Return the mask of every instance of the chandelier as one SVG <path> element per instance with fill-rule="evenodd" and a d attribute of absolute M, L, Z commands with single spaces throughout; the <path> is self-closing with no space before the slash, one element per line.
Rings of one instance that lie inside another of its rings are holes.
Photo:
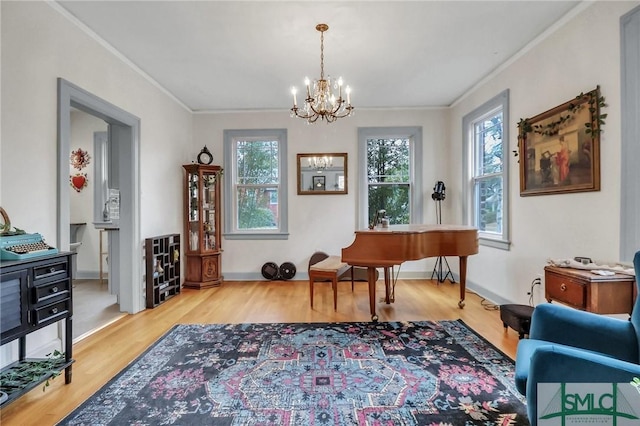
<path fill-rule="evenodd" d="M 291 117 L 295 116 L 306 120 L 310 124 L 316 122 L 319 118 L 330 123 L 335 121 L 339 118 L 347 117 L 351 115 L 354 108 L 351 106 L 350 95 L 351 90 L 349 86 L 345 87 L 346 100 L 342 98 L 343 85 L 343 81 L 341 77 L 335 83 L 333 89 L 338 91 L 336 96 L 333 92 L 330 77 L 324 78 L 324 33 L 329 28 L 327 24 L 318 24 L 315 29 L 321 33 L 321 66 L 320 79 L 313 82 L 312 87 L 309 78 L 305 78 L 306 92 L 306 97 L 304 103 L 304 107 L 298 109 L 296 96 L 297 92 L 296 87 L 292 88 L 293 102 L 293 108 L 291 108 Z"/>
<path fill-rule="evenodd" d="M 320 157 L 314 157 L 316 156 L 308 158 L 308 167 L 315 170 L 319 173 L 328 168 L 333 167 L 333 161 L 332 157 L 328 156 Z"/>

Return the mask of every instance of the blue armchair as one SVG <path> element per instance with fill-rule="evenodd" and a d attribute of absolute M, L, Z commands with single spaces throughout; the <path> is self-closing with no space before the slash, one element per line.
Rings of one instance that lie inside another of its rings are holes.
<path fill-rule="evenodd" d="M 515 371 L 515 381 L 518 391 L 527 397 L 528 414 L 531 424 L 535 426 L 537 417 L 537 383 L 628 383 L 635 377 L 640 378 L 640 297 L 636 298 L 630 320 L 623 320 L 568 308 L 548 303 L 538 305 L 533 312 L 529 339 L 524 339 L 518 342 Z M 637 286 L 640 280 L 640 251 L 635 254 L 634 263 Z"/>

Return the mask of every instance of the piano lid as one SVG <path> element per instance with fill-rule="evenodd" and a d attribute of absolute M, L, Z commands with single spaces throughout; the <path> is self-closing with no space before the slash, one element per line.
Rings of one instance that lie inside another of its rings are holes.
<path fill-rule="evenodd" d="M 433 225 L 413 224 L 411 225 L 393 225 L 388 228 L 378 228 L 355 231 L 355 241 L 349 246 L 342 249 L 342 261 L 356 266 L 374 266 L 378 267 L 396 265 L 409 260 L 416 260 L 428 257 L 449 256 L 466 256 L 478 253 L 478 230 L 473 227 L 458 225 Z"/>
<path fill-rule="evenodd" d="M 361 233 L 392 233 L 396 234 L 409 233 L 444 232 L 473 232 L 477 233 L 477 229 L 475 227 L 460 225 L 456 225 L 442 224 L 438 225 L 432 224 L 433 225 L 423 224 L 409 224 L 407 225 L 392 225 L 386 228 L 380 227 L 376 227 L 372 229 L 364 229 L 355 231 L 356 234 Z"/>

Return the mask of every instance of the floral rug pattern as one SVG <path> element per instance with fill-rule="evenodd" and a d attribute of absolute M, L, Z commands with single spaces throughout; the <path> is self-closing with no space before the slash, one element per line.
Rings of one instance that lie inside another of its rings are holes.
<path fill-rule="evenodd" d="M 484 425 L 528 425 L 524 401 L 513 385 L 514 364 L 511 360 L 458 320 L 434 322 L 247 324 L 176 325 L 142 355 L 59 424 L 64 425 L 315 425 Z"/>

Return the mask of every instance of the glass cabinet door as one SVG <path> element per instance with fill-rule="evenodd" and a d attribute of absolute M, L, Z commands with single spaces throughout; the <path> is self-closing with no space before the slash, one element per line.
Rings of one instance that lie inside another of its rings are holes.
<path fill-rule="evenodd" d="M 216 202 L 218 194 L 216 192 L 216 183 L 217 173 L 204 172 L 202 178 L 202 198 L 203 202 L 202 206 L 203 238 L 203 251 L 210 251 L 218 249 L 216 242 L 217 241 L 216 236 L 218 229 L 216 229 Z"/>
<path fill-rule="evenodd" d="M 199 186 L 199 172 L 188 172 L 187 174 L 188 220 L 187 229 L 188 227 L 188 251 L 199 251 L 199 243 L 201 239 L 200 224 L 200 216 L 199 212 L 200 196 L 198 188 Z"/>

